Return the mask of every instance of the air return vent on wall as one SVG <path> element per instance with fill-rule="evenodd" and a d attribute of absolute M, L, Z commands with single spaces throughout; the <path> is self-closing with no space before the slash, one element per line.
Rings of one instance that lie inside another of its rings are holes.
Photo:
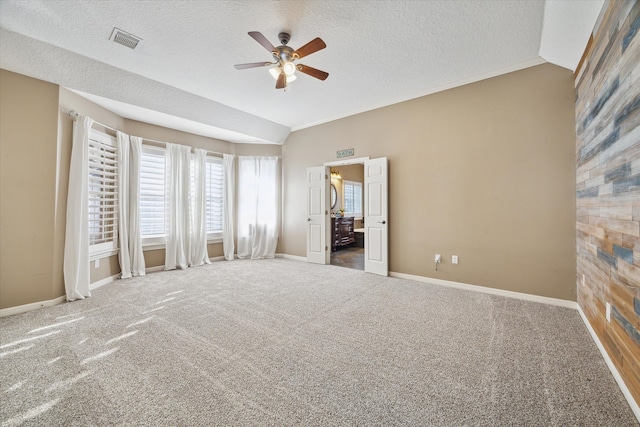
<path fill-rule="evenodd" d="M 131 34 L 114 27 L 114 28 L 109 39 L 115 42 L 130 48 L 135 49 L 142 39 Z"/>

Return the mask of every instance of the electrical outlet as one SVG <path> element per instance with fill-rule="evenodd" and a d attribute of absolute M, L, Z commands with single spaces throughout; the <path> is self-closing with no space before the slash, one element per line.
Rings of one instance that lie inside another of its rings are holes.
<path fill-rule="evenodd" d="M 95 259 L 94 264 L 96 269 L 99 268 L 100 264 L 100 259 Z"/>
<path fill-rule="evenodd" d="M 436 263 L 440 263 L 442 259 L 442 258 L 441 254 L 435 254 L 435 261 Z"/>
<path fill-rule="evenodd" d="M 458 257 L 457 255 L 453 255 L 452 258 L 452 264 L 458 264 Z"/>
<path fill-rule="evenodd" d="M 606 320 L 609 322 L 611 322 L 611 307 L 610 303 L 607 302 L 606 305 Z"/>

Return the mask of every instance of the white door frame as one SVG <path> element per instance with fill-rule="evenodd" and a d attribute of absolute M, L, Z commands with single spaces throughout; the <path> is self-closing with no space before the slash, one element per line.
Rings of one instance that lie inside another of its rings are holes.
<path fill-rule="evenodd" d="M 364 164 L 366 160 L 370 160 L 370 157 L 365 157 L 357 158 L 341 160 L 329 162 L 325 162 L 322 166 L 330 166 L 328 167 L 336 166 L 340 166 L 356 164 Z"/>
<path fill-rule="evenodd" d="M 356 164 L 362 164 L 364 165 L 367 161 L 371 160 L 369 156 L 365 157 L 347 159 L 328 162 L 322 164 L 326 167 L 341 166 Z M 330 180 L 327 180 L 326 183 L 325 194 L 330 194 Z M 330 228 L 330 218 L 327 218 L 326 226 L 327 230 Z M 327 259 L 326 264 L 330 264 L 330 253 Z M 367 246 L 365 243 L 365 259 L 367 255 Z M 365 191 L 363 191 L 363 198 L 366 197 Z M 388 252 L 386 250 L 384 255 L 388 256 Z M 330 246 L 328 239 L 327 242 Z M 388 244 L 388 241 L 385 243 Z M 307 241 L 307 245 L 309 244 Z M 364 181 L 363 186 L 364 188 Z"/>

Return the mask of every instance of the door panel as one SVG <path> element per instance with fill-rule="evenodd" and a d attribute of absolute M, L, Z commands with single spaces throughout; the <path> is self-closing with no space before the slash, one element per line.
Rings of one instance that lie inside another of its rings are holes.
<path fill-rule="evenodd" d="M 379 158 L 365 161 L 365 243 L 366 247 L 365 256 L 365 272 L 388 276 L 388 165 L 387 158 Z"/>
<path fill-rule="evenodd" d="M 329 172 L 327 167 L 321 166 L 307 168 L 307 216 L 305 220 L 307 224 L 307 262 L 322 264 L 328 264 L 330 254 L 328 250 L 328 241 L 329 228 L 327 222 L 329 217 L 327 209 L 329 193 L 327 190 L 328 176 Z"/>

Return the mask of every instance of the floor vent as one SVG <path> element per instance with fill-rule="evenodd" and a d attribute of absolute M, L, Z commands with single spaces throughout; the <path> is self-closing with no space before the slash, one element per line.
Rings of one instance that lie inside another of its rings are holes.
<path fill-rule="evenodd" d="M 128 47 L 134 50 L 142 40 L 142 39 L 131 34 L 114 27 L 114 28 L 109 39 L 124 46 Z"/>

